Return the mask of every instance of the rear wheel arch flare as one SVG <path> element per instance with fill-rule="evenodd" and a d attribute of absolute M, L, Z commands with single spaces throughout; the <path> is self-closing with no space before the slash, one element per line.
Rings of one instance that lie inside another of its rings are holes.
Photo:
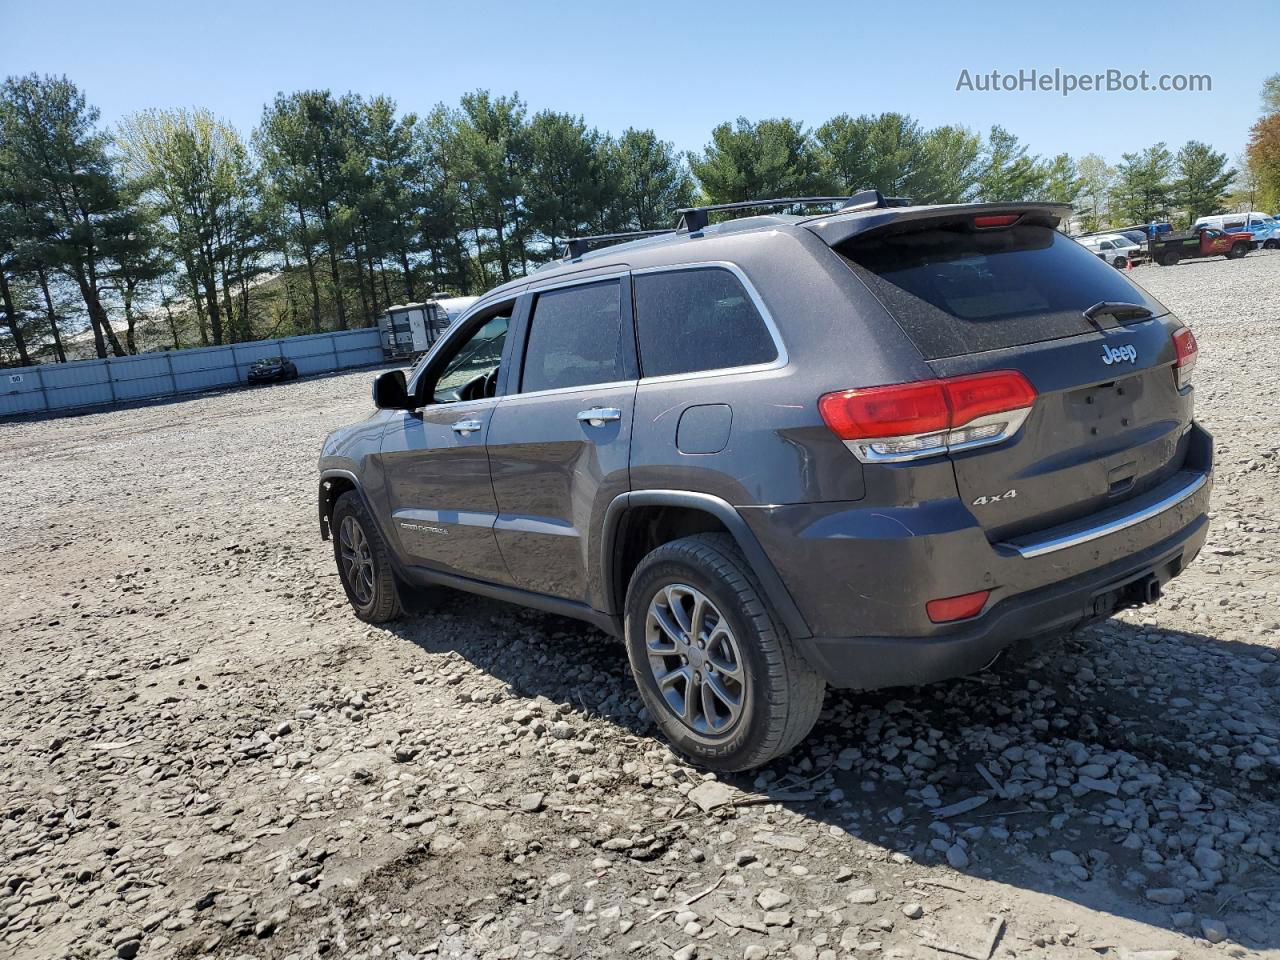
<path fill-rule="evenodd" d="M 601 581 L 608 613 L 619 613 L 623 607 L 631 575 L 645 555 L 665 543 L 699 533 L 725 533 L 735 541 L 793 637 L 805 638 L 812 635 L 793 599 L 751 530 L 735 508 L 726 501 L 711 494 L 676 490 L 648 490 L 621 494 L 610 503 L 604 517 L 600 551 Z"/>

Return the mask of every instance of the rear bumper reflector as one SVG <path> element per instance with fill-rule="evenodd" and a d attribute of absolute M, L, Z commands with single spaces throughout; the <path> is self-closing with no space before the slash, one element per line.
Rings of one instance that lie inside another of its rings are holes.
<path fill-rule="evenodd" d="M 1153 501 L 1145 502 L 1137 509 L 1111 516 L 1094 523 L 1041 539 L 1006 542 L 998 545 L 1013 550 L 1026 559 L 1074 547 L 1126 529 L 1149 520 L 1181 503 L 1195 494 L 1210 480 L 1208 474 L 1200 473 L 1188 482 Z"/>
<path fill-rule="evenodd" d="M 926 602 L 926 612 L 931 622 L 941 624 L 974 617 L 982 611 L 990 594 L 989 589 L 953 597 L 936 599 Z"/>

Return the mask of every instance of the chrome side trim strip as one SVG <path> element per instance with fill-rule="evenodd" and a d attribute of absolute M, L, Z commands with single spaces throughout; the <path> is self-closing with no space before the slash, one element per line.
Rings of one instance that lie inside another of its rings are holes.
<path fill-rule="evenodd" d="M 1080 545 L 1140 524 L 1176 506 L 1198 492 L 1208 481 L 1208 474 L 1200 474 L 1192 481 L 1173 493 L 1137 511 L 1079 531 L 1050 539 L 1028 544 L 1004 543 L 1000 545 L 1014 550 L 1024 558 L 1032 558 Z"/>

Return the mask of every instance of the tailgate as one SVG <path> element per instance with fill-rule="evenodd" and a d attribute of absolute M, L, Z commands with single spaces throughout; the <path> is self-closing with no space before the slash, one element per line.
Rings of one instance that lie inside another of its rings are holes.
<path fill-rule="evenodd" d="M 1007 441 L 950 452 L 961 497 L 994 541 L 1072 521 L 1144 493 L 1178 471 L 1185 458 L 1191 415 L 1191 389 L 1178 389 L 1173 369 L 1177 354 L 1171 335 L 1182 325 L 1154 298 L 1074 241 L 1046 225 L 1011 216 L 985 216 L 968 210 L 911 222 L 859 235 L 834 247 L 899 324 L 939 378 L 1003 370 L 1019 371 L 1038 394 L 1026 423 Z"/>
<path fill-rule="evenodd" d="M 1038 398 L 1024 426 L 1013 438 L 998 446 L 951 453 L 960 495 L 993 540 L 1002 540 L 1088 516 L 1145 493 L 1178 471 L 1186 459 L 1192 404 L 1176 387 L 1173 369 L 1175 353 L 1170 336 L 1177 322 L 1168 317 L 1059 341 L 930 363 L 940 377 L 997 369 L 1019 370 L 1037 390 Z"/>

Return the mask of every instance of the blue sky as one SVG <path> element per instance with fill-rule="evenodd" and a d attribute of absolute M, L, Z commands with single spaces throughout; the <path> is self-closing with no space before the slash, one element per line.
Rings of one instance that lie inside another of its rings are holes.
<path fill-rule="evenodd" d="M 386 0 L 221 0 L 215 3 L 0 0 L 0 21 L 5 33 L 0 73 L 65 73 L 82 87 L 108 123 L 147 107 L 204 106 L 248 132 L 274 93 L 312 87 L 393 96 L 405 111 L 423 111 L 478 87 L 521 94 L 531 108 L 571 111 L 606 131 L 649 126 L 681 149 L 698 149 L 717 121 L 790 115 L 814 126 L 835 113 L 908 112 L 928 126 L 954 122 L 982 130 L 1000 122 L 1041 154 L 1098 152 L 1112 160 L 1162 139 L 1175 147 L 1195 137 L 1235 156 L 1258 114 L 1261 80 L 1279 68 L 1280 3 L 1253 3 L 1219 18 L 1220 5 L 1201 2 L 1117 3 L 877 3 L 715 2 L 652 0 L 628 3 L 390 2 Z M 1209 73 L 1211 93 L 981 93 L 955 90 L 962 68 L 972 73 L 1056 68 L 1082 74 L 1113 68 L 1134 73 Z"/>

